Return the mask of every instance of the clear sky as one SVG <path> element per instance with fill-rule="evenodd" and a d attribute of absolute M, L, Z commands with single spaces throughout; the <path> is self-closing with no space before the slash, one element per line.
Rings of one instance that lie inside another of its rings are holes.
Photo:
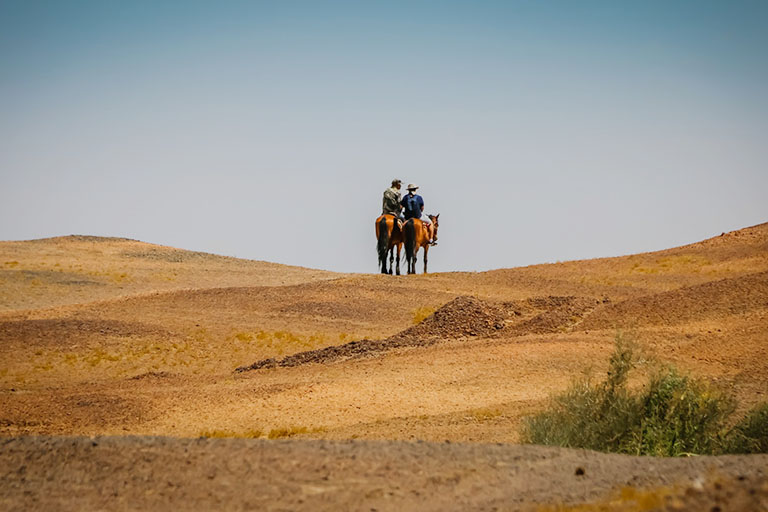
<path fill-rule="evenodd" d="M 374 218 L 380 213 L 382 193 L 393 177 L 418 184 L 428 212 L 441 212 L 440 244 L 430 252 L 431 271 L 479 270 L 663 249 L 768 220 L 768 1 L 420 1 L 108 1 L 0 0 L 0 239 L 13 240 L 72 234 L 121 236 L 194 250 L 341 271 L 376 272 Z"/>

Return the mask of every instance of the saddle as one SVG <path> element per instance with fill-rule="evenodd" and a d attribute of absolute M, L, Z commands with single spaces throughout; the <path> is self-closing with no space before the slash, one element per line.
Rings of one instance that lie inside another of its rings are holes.
<path fill-rule="evenodd" d="M 393 217 L 395 222 L 398 229 L 402 232 L 404 227 L 404 222 L 399 216 L 392 213 L 384 213 L 382 215 L 386 216 L 390 216 Z"/>

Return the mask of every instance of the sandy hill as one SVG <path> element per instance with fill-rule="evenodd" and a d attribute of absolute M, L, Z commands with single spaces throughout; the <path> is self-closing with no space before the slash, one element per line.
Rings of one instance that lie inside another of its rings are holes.
<path fill-rule="evenodd" d="M 768 277 L 768 223 L 685 246 L 653 253 L 471 273 L 458 272 L 411 276 L 347 275 L 204 254 L 128 240 L 79 236 L 0 244 L 3 308 L 0 341 L 3 353 L 0 375 L 7 390 L 2 396 L 6 432 L 198 434 L 209 429 L 240 431 L 291 426 L 317 430 L 316 435 L 331 437 L 363 436 L 514 440 L 514 419 L 556 389 L 589 364 L 600 365 L 618 328 L 635 329 L 641 341 L 685 367 L 718 378 L 731 380 L 747 404 L 760 400 L 765 373 L 746 374 L 743 368 L 765 372 L 766 300 Z M 367 339 L 383 350 L 325 367 L 305 365 L 301 368 L 255 372 L 232 379 L 236 367 Z M 484 331 L 473 324 L 490 307 L 503 328 Z M 433 325 L 433 332 L 410 333 L 407 343 L 400 334 L 437 309 L 438 313 L 418 328 Z M 66 416 L 55 413 L 60 401 L 90 404 L 68 409 Z M 476 422 L 470 411 L 492 411 L 487 422 Z M 461 296 L 473 297 L 476 308 L 451 302 Z M 105 401 L 132 419 L 113 418 Z M 254 403 L 254 387 L 273 391 Z"/>
<path fill-rule="evenodd" d="M 89 302 L 153 291 L 234 286 L 271 286 L 300 283 L 337 277 L 334 273 L 258 261 L 253 261 L 167 247 L 128 239 L 74 235 L 27 241 L 0 242 L 0 311 L 43 308 L 54 306 Z"/>
<path fill-rule="evenodd" d="M 694 374 L 711 378 L 734 391 L 742 409 L 768 399 L 768 223 L 681 247 L 642 254 L 472 273 L 458 272 L 410 276 L 348 275 L 210 255 L 121 239 L 74 237 L 0 243 L 0 434 L 111 435 L 131 434 L 194 437 L 204 434 L 246 437 L 287 436 L 300 438 L 516 442 L 519 418 L 541 407 L 549 394 L 564 389 L 575 376 L 604 369 L 617 329 L 629 330 L 649 352 Z"/>

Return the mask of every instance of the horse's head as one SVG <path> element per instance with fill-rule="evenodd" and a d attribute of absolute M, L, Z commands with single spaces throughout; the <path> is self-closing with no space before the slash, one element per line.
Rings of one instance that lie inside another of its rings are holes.
<path fill-rule="evenodd" d="M 428 215 L 428 216 L 431 221 L 433 225 L 433 242 L 437 242 L 437 236 L 439 224 L 438 220 L 439 216 L 439 212 L 437 215 Z"/>

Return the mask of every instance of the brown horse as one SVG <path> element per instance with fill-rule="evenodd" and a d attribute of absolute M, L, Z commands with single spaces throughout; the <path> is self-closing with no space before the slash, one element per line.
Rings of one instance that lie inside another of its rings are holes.
<path fill-rule="evenodd" d="M 379 264 L 382 273 L 391 275 L 394 257 L 394 249 L 397 248 L 397 259 L 396 274 L 400 276 L 400 268 L 401 250 L 403 243 L 402 222 L 394 216 L 389 214 L 380 215 L 376 220 L 375 226 L 377 241 L 377 248 Z M 386 258 L 389 251 L 389 269 L 387 269 Z"/>
<path fill-rule="evenodd" d="M 430 215 L 431 224 L 428 229 L 420 219 L 409 219 L 405 224 L 403 229 L 405 233 L 405 254 L 408 270 L 408 274 L 416 274 L 416 267 L 417 255 L 419 248 L 424 247 L 424 273 L 427 274 L 428 254 L 429 247 L 432 243 L 437 241 L 438 220 L 439 214 L 434 216 Z"/>

